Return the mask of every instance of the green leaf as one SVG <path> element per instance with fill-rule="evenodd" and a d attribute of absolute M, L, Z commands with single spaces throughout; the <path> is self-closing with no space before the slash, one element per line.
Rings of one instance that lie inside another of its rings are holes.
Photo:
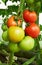
<path fill-rule="evenodd" d="M 35 56 L 33 57 L 32 58 L 28 60 L 24 63 L 21 65 L 28 65 L 32 63 L 35 59 Z"/>
<path fill-rule="evenodd" d="M 0 16 L 1 14 L 4 18 L 5 14 L 7 16 L 12 14 L 12 12 L 16 12 L 17 14 L 18 10 L 18 7 L 20 6 L 11 5 L 13 6 L 8 6 L 8 9 L 0 9 Z"/>

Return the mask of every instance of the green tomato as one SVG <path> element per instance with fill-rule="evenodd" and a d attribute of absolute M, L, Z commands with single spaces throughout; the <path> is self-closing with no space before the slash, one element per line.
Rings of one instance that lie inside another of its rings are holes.
<path fill-rule="evenodd" d="M 2 38 L 4 41 L 8 41 L 8 36 L 7 31 L 4 31 L 2 34 Z"/>
<path fill-rule="evenodd" d="M 9 26 L 8 32 L 8 36 L 10 41 L 13 42 L 19 42 L 23 39 L 25 35 L 24 31 L 21 27 L 15 26 L 11 26 L 10 28 Z"/>
<path fill-rule="evenodd" d="M 10 51 L 16 53 L 14 52 L 19 52 L 20 51 L 20 47 L 19 49 L 18 44 L 11 42 L 8 44 L 8 47 Z"/>
<path fill-rule="evenodd" d="M 2 27 L 1 27 L 3 31 L 6 31 L 8 29 L 7 25 L 3 24 L 2 23 Z"/>
<path fill-rule="evenodd" d="M 27 51 L 29 51 L 33 49 L 34 45 L 34 43 L 35 43 L 33 38 L 29 36 L 26 36 L 19 44 L 19 46 L 22 50 Z"/>

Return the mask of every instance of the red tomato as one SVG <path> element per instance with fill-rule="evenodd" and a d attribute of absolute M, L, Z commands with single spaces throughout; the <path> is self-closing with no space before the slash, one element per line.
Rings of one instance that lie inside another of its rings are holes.
<path fill-rule="evenodd" d="M 7 24 L 8 27 L 12 26 L 16 26 L 17 24 L 14 20 L 14 16 L 12 16 L 8 19 Z"/>
<path fill-rule="evenodd" d="M 24 10 L 23 15 L 23 19 L 24 17 L 25 22 L 33 23 L 36 22 L 37 18 L 37 15 L 35 11 L 32 11 L 32 12 L 28 10 Z"/>
<path fill-rule="evenodd" d="M 24 10 L 23 15 L 24 20 L 27 22 L 28 22 L 28 17 L 30 13 L 30 11 L 28 10 Z"/>
<path fill-rule="evenodd" d="M 40 33 L 40 29 L 38 25 L 34 23 L 29 26 L 25 28 L 25 32 L 27 36 L 28 35 L 34 38 L 38 37 L 39 33 Z"/>

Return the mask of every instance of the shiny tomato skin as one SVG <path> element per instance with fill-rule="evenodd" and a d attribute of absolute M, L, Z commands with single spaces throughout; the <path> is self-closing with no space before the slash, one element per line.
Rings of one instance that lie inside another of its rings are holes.
<path fill-rule="evenodd" d="M 25 34 L 24 30 L 20 27 L 16 26 L 11 26 L 8 30 L 8 36 L 10 41 L 13 42 L 19 42 L 24 38 Z"/>
<path fill-rule="evenodd" d="M 40 29 L 38 25 L 34 23 L 29 26 L 25 28 L 25 32 L 27 36 L 28 35 L 34 38 L 38 37 L 39 33 L 40 33 Z"/>
<path fill-rule="evenodd" d="M 14 16 L 12 16 L 8 19 L 7 24 L 8 27 L 13 26 L 17 26 L 17 24 L 14 19 Z"/>
<path fill-rule="evenodd" d="M 24 17 L 25 22 L 28 22 L 28 18 L 30 13 L 29 10 L 24 10 L 23 15 L 23 19 Z"/>
<path fill-rule="evenodd" d="M 11 42 L 9 42 L 8 47 L 9 51 L 13 52 L 16 53 L 14 52 L 19 52 L 20 50 L 19 46 L 18 45 L 18 44 Z"/>
<path fill-rule="evenodd" d="M 37 16 L 36 12 L 30 12 L 30 14 L 28 18 L 30 18 L 27 20 L 31 23 L 32 23 L 36 22 L 37 18 Z"/>
<path fill-rule="evenodd" d="M 19 47 L 24 51 L 29 51 L 33 49 L 35 44 L 35 42 L 33 38 L 29 36 L 25 36 L 25 38 L 19 43 Z"/>
<path fill-rule="evenodd" d="M 36 22 L 37 18 L 37 15 L 35 11 L 24 10 L 23 15 L 23 17 L 26 23 L 27 21 L 27 23 L 30 22 L 28 23 L 32 23 Z"/>

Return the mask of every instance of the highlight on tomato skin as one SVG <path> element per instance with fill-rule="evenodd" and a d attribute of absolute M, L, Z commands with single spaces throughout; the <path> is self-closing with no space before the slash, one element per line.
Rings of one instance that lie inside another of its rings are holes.
<path fill-rule="evenodd" d="M 28 35 L 34 38 L 37 38 L 40 32 L 40 29 L 38 25 L 34 23 L 32 24 L 31 25 L 26 27 L 25 30 L 26 35 Z"/>
<path fill-rule="evenodd" d="M 29 51 L 33 49 L 35 44 L 35 42 L 34 38 L 33 38 L 30 36 L 25 36 L 25 37 L 19 44 L 20 49 L 22 49 L 24 51 Z"/>
<path fill-rule="evenodd" d="M 23 17 L 26 23 L 33 23 L 37 21 L 37 13 L 34 11 L 30 11 L 26 9 L 26 10 L 23 11 Z"/>
<path fill-rule="evenodd" d="M 25 36 L 25 32 L 24 31 L 21 27 L 17 26 L 11 26 L 10 28 L 9 26 L 8 32 L 9 40 L 12 42 L 17 42 L 17 43 L 21 41 Z"/>

